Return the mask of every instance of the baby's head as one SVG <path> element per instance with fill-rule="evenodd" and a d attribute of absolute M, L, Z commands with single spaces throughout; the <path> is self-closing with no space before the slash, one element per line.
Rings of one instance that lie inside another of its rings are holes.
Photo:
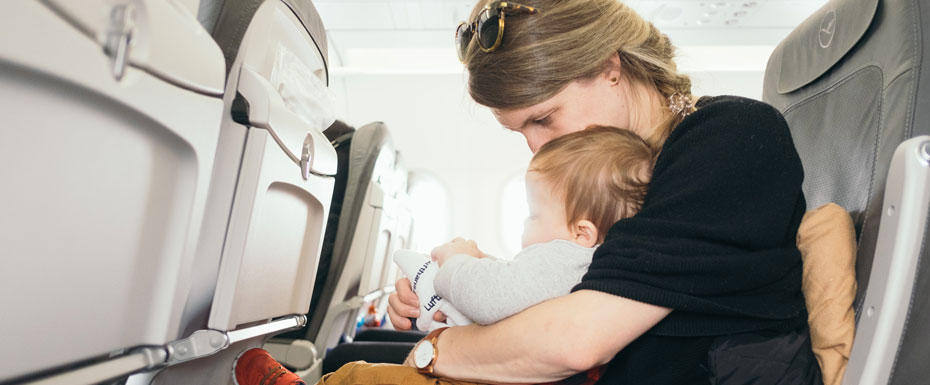
<path fill-rule="evenodd" d="M 638 212 L 641 207 L 652 172 L 655 158 L 655 153 L 642 138 L 628 130 L 603 126 L 593 126 L 584 130 L 559 137 L 548 142 L 539 149 L 531 160 L 526 176 L 526 185 L 530 216 L 526 221 L 523 237 L 523 247 L 559 239 L 569 240 L 585 247 L 592 247 L 603 242 L 607 229 L 621 219 L 630 217 Z"/>

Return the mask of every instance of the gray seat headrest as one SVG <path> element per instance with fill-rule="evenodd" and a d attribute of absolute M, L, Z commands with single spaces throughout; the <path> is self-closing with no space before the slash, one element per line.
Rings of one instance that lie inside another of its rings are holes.
<path fill-rule="evenodd" d="M 807 19 L 786 38 L 776 49 L 781 51 L 781 62 L 793 64 L 791 66 L 782 66 L 777 78 L 777 92 L 783 94 L 794 91 L 817 79 L 842 59 L 861 38 L 869 27 L 877 9 L 878 0 L 831 0 Z"/>
<path fill-rule="evenodd" d="M 255 13 L 264 2 L 277 0 L 203 0 L 199 16 L 200 23 L 210 32 L 223 52 L 227 63 L 227 74 L 231 70 L 246 31 L 250 24 Z M 326 70 L 326 81 L 329 85 L 328 47 L 325 29 L 319 14 L 310 0 L 279 0 L 292 11 L 310 36 L 322 56 L 324 66 Z"/>
<path fill-rule="evenodd" d="M 311 1 L 307 0 L 282 0 L 295 14 L 301 22 L 316 44 L 318 49 L 322 54 L 324 64 L 327 68 L 327 84 L 329 79 L 328 70 L 328 48 L 327 35 L 321 17 Z"/>

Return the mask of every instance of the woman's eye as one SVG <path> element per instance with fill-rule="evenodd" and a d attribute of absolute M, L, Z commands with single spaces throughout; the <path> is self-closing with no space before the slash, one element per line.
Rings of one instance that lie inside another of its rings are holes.
<path fill-rule="evenodd" d="M 534 123 L 540 126 L 547 126 L 550 124 L 550 120 L 551 120 L 549 116 L 546 116 L 546 117 L 534 120 Z"/>

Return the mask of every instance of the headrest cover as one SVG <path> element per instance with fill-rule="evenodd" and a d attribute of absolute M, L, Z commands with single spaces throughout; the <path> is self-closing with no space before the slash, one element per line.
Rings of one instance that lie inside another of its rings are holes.
<path fill-rule="evenodd" d="M 223 52 L 226 58 L 227 76 L 231 70 L 244 36 L 256 12 L 265 0 L 204 0 L 198 17 L 201 23 L 211 34 Z M 319 14 L 310 0 L 281 0 L 294 14 L 302 24 L 321 54 L 326 72 L 326 82 L 329 86 L 328 45 L 325 30 Z"/>
<path fill-rule="evenodd" d="M 778 75 L 777 91 L 782 94 L 794 91 L 819 78 L 843 58 L 846 54 L 862 37 L 871 23 L 878 5 L 878 0 L 831 0 L 798 26 L 775 50 L 782 50 L 781 63 L 791 63 L 790 66 L 781 65 L 781 70 Z"/>
<path fill-rule="evenodd" d="M 307 30 L 321 54 L 326 68 L 326 76 L 327 86 L 329 83 L 329 73 L 328 46 L 327 37 L 321 17 L 311 1 L 307 0 L 282 0 L 295 14 Z"/>

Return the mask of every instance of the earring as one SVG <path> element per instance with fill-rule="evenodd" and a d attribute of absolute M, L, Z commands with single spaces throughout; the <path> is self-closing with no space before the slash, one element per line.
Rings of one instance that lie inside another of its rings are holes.
<path fill-rule="evenodd" d="M 619 79 L 615 77 L 611 78 L 610 79 L 611 83 L 614 85 L 618 84 Z"/>
<path fill-rule="evenodd" d="M 695 111 L 695 103 L 692 101 L 691 96 L 686 96 L 681 93 L 675 93 L 669 97 L 669 108 L 673 114 L 679 114 L 683 117 L 690 115 L 691 113 Z"/>

